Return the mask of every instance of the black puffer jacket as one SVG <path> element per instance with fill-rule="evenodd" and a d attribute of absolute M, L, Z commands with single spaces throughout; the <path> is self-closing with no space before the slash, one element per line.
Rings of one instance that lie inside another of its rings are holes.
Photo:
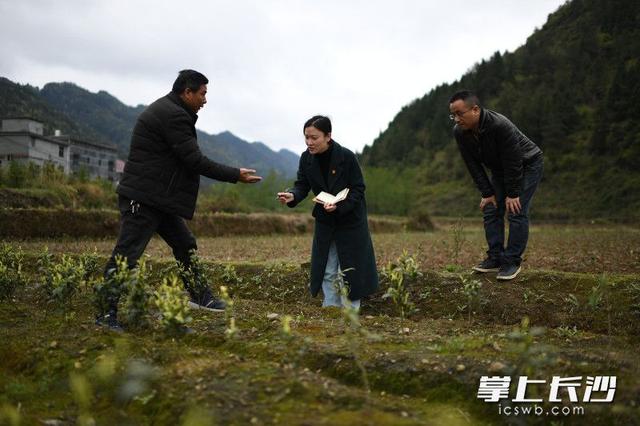
<path fill-rule="evenodd" d="M 504 179 L 506 193 L 511 199 L 519 196 L 522 190 L 523 166 L 532 162 L 542 156 L 542 150 L 518 129 L 509 119 L 499 113 L 483 108 L 481 111 L 479 125 L 477 132 L 463 129 L 457 124 L 454 128 L 453 133 L 464 161 L 477 187 L 485 198 L 495 194 L 494 190 L 483 167 L 483 164 L 492 171 L 493 175 Z"/>
<path fill-rule="evenodd" d="M 223 181 L 235 183 L 239 178 L 239 169 L 216 163 L 202 154 L 197 143 L 195 125 L 198 116 L 188 108 L 177 95 L 171 93 L 152 103 L 141 113 L 133 130 L 129 155 L 117 192 L 126 197 L 157 208 L 162 211 L 189 219 L 193 218 L 199 187 L 200 175 Z"/>

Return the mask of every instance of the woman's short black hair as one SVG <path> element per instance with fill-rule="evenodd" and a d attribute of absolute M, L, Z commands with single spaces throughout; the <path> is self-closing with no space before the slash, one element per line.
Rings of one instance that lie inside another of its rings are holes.
<path fill-rule="evenodd" d="M 197 71 L 189 69 L 179 71 L 179 74 L 175 81 L 173 85 L 172 92 L 180 96 L 187 88 L 194 92 L 198 91 L 202 85 L 206 85 L 209 81 L 206 76 Z"/>
<path fill-rule="evenodd" d="M 313 127 L 317 129 L 325 134 L 325 136 L 332 132 L 332 126 L 331 121 L 328 117 L 320 115 L 316 115 L 306 121 L 303 128 L 303 134 L 305 129 L 309 127 Z"/>

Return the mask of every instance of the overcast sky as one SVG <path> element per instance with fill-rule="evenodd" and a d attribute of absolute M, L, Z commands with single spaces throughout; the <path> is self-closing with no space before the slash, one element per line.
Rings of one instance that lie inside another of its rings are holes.
<path fill-rule="evenodd" d="M 198 128 L 213 134 L 228 130 L 248 141 L 263 141 L 273 149 L 288 148 L 299 154 L 305 149 L 301 128 L 306 118 L 319 113 L 332 117 L 335 140 L 358 152 L 384 129 L 402 107 L 442 83 L 455 81 L 477 62 L 497 51 L 513 51 L 558 8 L 565 0 L 489 0 L 479 1 L 389 0 L 261 1 L 227 0 L 179 1 L 143 0 L 0 0 L 0 76 L 41 87 L 48 82 L 69 81 L 94 92 L 104 89 L 128 105 L 148 104 L 169 91 L 179 69 L 194 68 L 210 78 L 208 104 L 199 114 Z"/>

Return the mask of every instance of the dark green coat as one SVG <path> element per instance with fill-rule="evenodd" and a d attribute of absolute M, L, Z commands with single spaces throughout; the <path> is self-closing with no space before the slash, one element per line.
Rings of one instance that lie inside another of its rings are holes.
<path fill-rule="evenodd" d="M 335 211 L 327 214 L 322 205 L 315 203 L 312 215 L 316 219 L 315 223 L 312 250 L 310 292 L 315 297 L 321 288 L 327 261 L 331 241 L 335 239 L 341 270 L 345 271 L 345 280 L 350 288 L 349 299 L 358 300 L 375 292 L 378 287 L 378 279 L 374 251 L 369 232 L 365 196 L 365 185 L 361 170 L 354 153 L 333 141 L 334 146 L 331 155 L 329 170 L 328 185 L 322 175 L 321 169 L 315 156 L 306 151 L 301 156 L 295 184 L 291 191 L 294 195 L 294 200 L 287 205 L 294 207 L 305 198 L 310 190 L 316 195 L 322 191 L 335 194 L 348 186 L 349 193 L 346 199 L 338 203 Z"/>

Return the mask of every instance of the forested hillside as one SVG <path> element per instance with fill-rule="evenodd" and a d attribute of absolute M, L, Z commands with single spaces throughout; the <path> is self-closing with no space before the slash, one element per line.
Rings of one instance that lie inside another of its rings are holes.
<path fill-rule="evenodd" d="M 5 78 L 0 77 L 0 117 L 17 116 L 29 116 L 45 123 L 45 134 L 52 134 L 55 128 L 81 139 L 115 144 L 122 159 L 127 157 L 132 130 L 138 116 L 143 110 L 145 106 L 129 107 L 104 90 L 94 93 L 72 83 L 48 83 L 41 89 L 28 85 L 17 84 Z M 281 176 L 292 177 L 297 169 L 298 155 L 286 150 L 274 151 L 262 143 L 257 142 L 249 143 L 227 131 L 215 136 L 198 130 L 199 143 L 203 152 L 214 160 L 231 165 L 256 168 L 265 175 L 272 171 Z"/>
<path fill-rule="evenodd" d="M 456 82 L 439 86 L 402 109 L 385 130 L 362 154 L 363 163 L 368 166 L 413 168 L 420 188 L 417 192 L 416 205 L 435 213 L 452 215 L 471 214 L 476 209 L 478 196 L 460 158 L 451 133 L 452 123 L 448 117 L 448 100 L 451 94 L 462 88 L 477 91 L 483 106 L 505 114 L 545 151 L 545 177 L 534 205 L 540 216 L 565 219 L 592 217 L 631 219 L 640 218 L 640 110 L 636 105 L 640 92 L 640 3 L 617 0 L 573 0 L 550 15 L 545 25 L 529 37 L 525 45 L 511 53 L 496 52 L 492 57 L 477 64 Z"/>

